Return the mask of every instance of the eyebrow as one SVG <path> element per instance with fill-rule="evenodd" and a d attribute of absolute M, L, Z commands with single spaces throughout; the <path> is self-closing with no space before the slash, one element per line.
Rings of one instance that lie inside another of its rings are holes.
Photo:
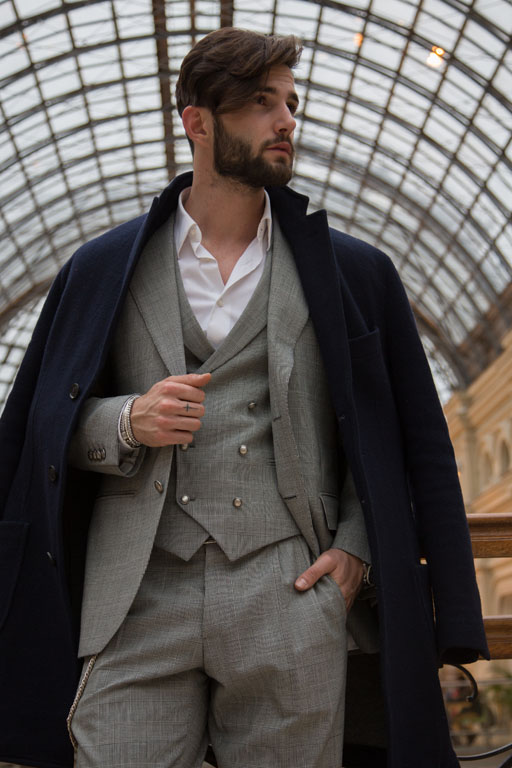
<path fill-rule="evenodd" d="M 269 86 L 265 86 L 257 90 L 260 93 L 268 93 L 273 95 L 277 94 L 277 88 Z M 299 97 L 295 91 L 289 91 L 287 99 L 293 101 L 297 106 L 299 103 Z"/>

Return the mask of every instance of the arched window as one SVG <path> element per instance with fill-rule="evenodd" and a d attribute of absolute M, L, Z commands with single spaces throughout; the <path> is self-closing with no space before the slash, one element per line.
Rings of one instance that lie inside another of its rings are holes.
<path fill-rule="evenodd" d="M 499 456 L 500 474 L 502 475 L 506 473 L 510 467 L 510 454 L 509 449 L 506 442 L 504 440 L 500 446 Z"/>
<path fill-rule="evenodd" d="M 482 488 L 486 488 L 491 482 L 493 472 L 492 471 L 492 464 L 491 459 L 487 451 L 483 456 L 481 464 L 481 484 Z"/>

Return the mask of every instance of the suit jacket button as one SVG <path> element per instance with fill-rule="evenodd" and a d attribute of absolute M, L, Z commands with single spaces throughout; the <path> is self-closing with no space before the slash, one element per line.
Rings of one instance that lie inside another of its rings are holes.
<path fill-rule="evenodd" d="M 80 388 L 79 384 L 75 382 L 73 384 L 69 393 L 69 397 L 73 400 L 77 398 L 80 392 Z"/>
<path fill-rule="evenodd" d="M 58 477 L 58 473 L 56 467 L 52 465 L 51 464 L 48 470 L 48 475 L 50 482 L 55 483 Z"/>
<path fill-rule="evenodd" d="M 162 483 L 158 480 L 155 480 L 154 482 L 154 486 L 156 490 L 160 493 L 163 493 L 164 488 Z"/>

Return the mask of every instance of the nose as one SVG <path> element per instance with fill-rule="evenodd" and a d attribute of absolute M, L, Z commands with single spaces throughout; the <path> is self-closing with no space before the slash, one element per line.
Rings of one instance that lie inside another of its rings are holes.
<path fill-rule="evenodd" d="M 281 134 L 288 136 L 292 134 L 296 126 L 296 121 L 290 110 L 288 104 L 283 103 L 276 118 L 275 129 L 276 134 Z"/>

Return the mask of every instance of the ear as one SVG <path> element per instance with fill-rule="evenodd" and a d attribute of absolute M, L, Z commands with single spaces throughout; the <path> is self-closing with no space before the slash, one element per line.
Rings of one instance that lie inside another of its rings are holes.
<path fill-rule="evenodd" d="M 183 111 L 182 116 L 182 122 L 186 133 L 188 137 L 194 144 L 204 146 L 209 143 L 210 138 L 213 134 L 213 120 L 210 112 L 207 108 L 188 105 Z"/>

